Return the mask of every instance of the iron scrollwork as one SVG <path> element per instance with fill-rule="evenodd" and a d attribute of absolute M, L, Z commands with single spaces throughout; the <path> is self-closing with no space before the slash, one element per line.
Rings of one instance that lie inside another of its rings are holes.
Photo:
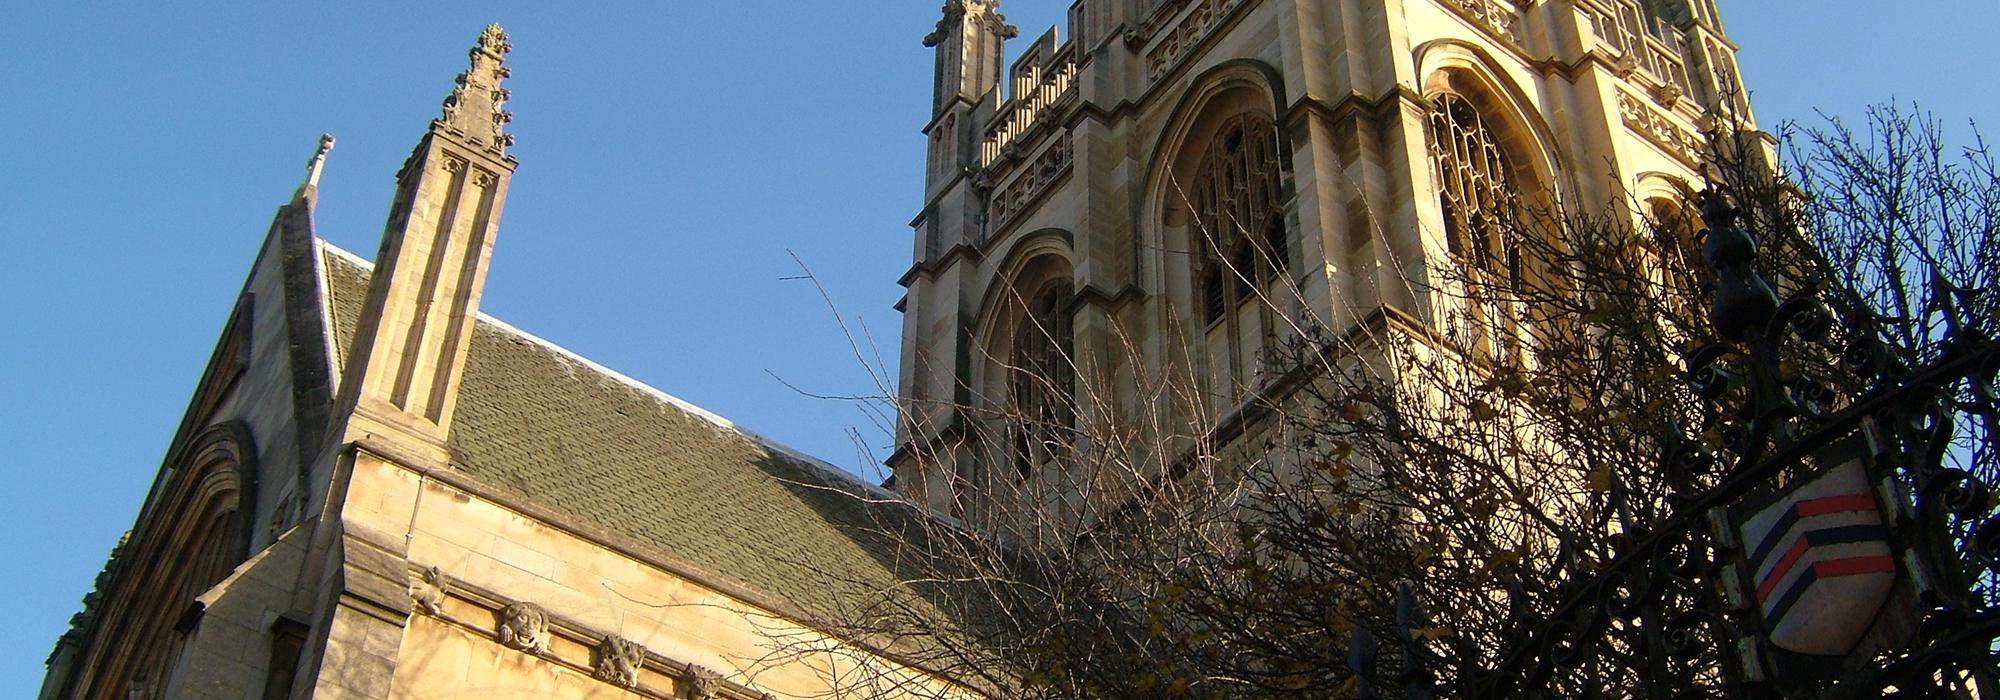
<path fill-rule="evenodd" d="M 1701 195 L 1706 261 L 1716 287 L 1709 319 L 1717 341 L 1685 353 L 1686 385 L 1701 407 L 1683 434 L 1662 435 L 1657 464 L 1612 479 L 1606 523 L 1611 551 L 1580 552 L 1567 542 L 1557 558 L 1577 562 L 1539 619 L 1523 620 L 1500 642 L 1498 661 L 1474 679 L 1475 697 L 1791 698 L 1796 697 L 2000 697 L 1995 648 L 2000 628 L 2000 519 L 1989 475 L 1951 466 L 1956 435 L 1993 433 L 2000 410 L 2000 348 L 1959 298 L 1976 292 L 1949 288 L 1931 311 L 1945 320 L 1919 353 L 1893 350 L 1888 323 L 1864 301 L 1801 284 L 1783 299 L 1759 272 L 1757 239 L 1728 195 L 1713 185 Z M 1357 627 L 1348 658 L 1364 698 L 1395 684 L 1409 697 L 1430 697 L 1426 653 L 1408 631 L 1417 592 L 1408 586 L 1398 593 L 1400 663 L 1379 663 L 1380 640 Z M 1637 516 L 1625 495 L 1639 477 L 1666 491 L 1664 512 Z M 1621 679 L 1606 680 L 1611 664 L 1626 669 Z M 1828 625 L 1825 616 L 1866 615 Z"/>

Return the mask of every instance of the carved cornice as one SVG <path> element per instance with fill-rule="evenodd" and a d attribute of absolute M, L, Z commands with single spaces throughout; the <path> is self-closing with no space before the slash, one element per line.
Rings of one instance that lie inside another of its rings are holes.
<path fill-rule="evenodd" d="M 1071 134 L 1065 132 L 1052 140 L 1049 146 L 1042 151 L 1028 167 L 1020 169 L 1013 177 L 996 189 L 989 203 L 989 220 L 996 224 L 992 230 L 997 233 L 1012 225 L 1017 217 L 1032 207 L 1052 185 L 1070 172 L 1073 159 L 1073 139 Z"/>
<path fill-rule="evenodd" d="M 1157 83 L 1223 27 L 1241 10 L 1255 4 L 1257 0 L 1197 0 L 1191 9 L 1171 14 L 1159 14 L 1148 21 L 1142 35 L 1142 42 L 1154 45 L 1144 53 L 1145 78 L 1148 84 Z"/>
<path fill-rule="evenodd" d="M 1524 21 L 1520 5 L 1512 0 L 1439 0 L 1441 4 L 1486 32 L 1509 43 L 1518 51 L 1524 44 L 1522 26 Z"/>
<path fill-rule="evenodd" d="M 1704 140 L 1679 124 L 1671 117 L 1647 104 L 1647 100 L 1622 89 L 1616 91 L 1617 106 L 1622 122 L 1626 128 L 1639 135 L 1688 167 L 1698 169 L 1705 144 Z"/>
<path fill-rule="evenodd" d="M 1168 0 L 1163 2 L 1149 15 L 1133 28 L 1128 29 L 1124 39 L 1135 49 L 1148 42 L 1176 17 L 1189 0 Z"/>
<path fill-rule="evenodd" d="M 506 647 L 534 655 L 538 659 L 596 679 L 644 697 L 660 700 L 763 700 L 772 696 L 731 680 L 707 668 L 656 654 L 640 643 L 617 634 L 592 631 L 554 615 L 538 604 L 524 601 L 506 602 L 498 594 L 469 585 L 444 583 L 449 578 L 436 567 L 410 572 L 414 614 L 464 631 L 491 638 Z"/>

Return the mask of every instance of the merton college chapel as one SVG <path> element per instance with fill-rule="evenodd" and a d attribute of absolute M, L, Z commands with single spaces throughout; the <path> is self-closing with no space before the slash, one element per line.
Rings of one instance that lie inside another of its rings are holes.
<path fill-rule="evenodd" d="M 929 35 L 909 37 L 935 56 L 933 100 L 905 112 L 928 140 L 922 200 L 910 202 L 912 263 L 901 280 L 900 417 L 888 483 L 868 484 L 480 312 L 479 301 L 515 167 L 506 128 L 508 35 L 486 27 L 460 76 L 410 76 L 453 89 L 401 169 L 381 245 L 371 256 L 334 248 L 315 233 L 316 183 L 325 148 L 248 261 L 245 289 L 228 320 L 136 519 L 49 659 L 43 700 L 367 698 L 822 698 L 871 673 L 949 698 L 954 687 L 898 651 L 899 640 L 838 636 L 820 624 L 910 584 L 905 560 L 875 535 L 883 507 L 969 524 L 997 507 L 985 484 L 1005 480 L 1016 499 L 1061 506 L 1063 425 L 1112 418 L 1248 440 L 1260 427 L 1240 406 L 1270 389 L 1259 352 L 1310 318 L 1332 330 L 1433 323 L 1423 282 L 1464 256 L 1466 222 L 1521 200 L 1571 208 L 1618 201 L 1669 209 L 1698 174 L 1704 129 L 1720 120 L 1754 130 L 1716 0 L 1076 0 L 1062 28 L 1022 37 L 994 0 L 947 0 Z M 1188 376 L 1188 400 L 1168 401 L 1134 388 L 1162 375 Z"/>

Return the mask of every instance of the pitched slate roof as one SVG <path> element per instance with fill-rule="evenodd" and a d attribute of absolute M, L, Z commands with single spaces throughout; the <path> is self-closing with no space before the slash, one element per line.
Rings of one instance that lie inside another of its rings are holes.
<path fill-rule="evenodd" d="M 909 517 L 906 506 L 868 506 L 867 500 L 889 495 L 734 426 L 691 405 L 591 363 L 567 351 L 483 315 L 476 324 L 449 442 L 453 467 L 487 485 L 680 560 L 735 585 L 797 607 L 797 611 L 838 620 L 882 591 L 899 588 L 894 547 L 877 535 L 885 517 Z M 368 289 L 369 265 L 328 245 L 324 261 L 336 357 L 345 357 Z"/>

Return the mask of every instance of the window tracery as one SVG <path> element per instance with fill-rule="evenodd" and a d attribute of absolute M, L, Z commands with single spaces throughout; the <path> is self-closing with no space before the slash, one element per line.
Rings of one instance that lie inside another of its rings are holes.
<path fill-rule="evenodd" d="M 1282 189 L 1277 134 L 1271 119 L 1260 112 L 1246 112 L 1222 121 L 1197 162 L 1188 192 L 1189 235 L 1195 251 L 1194 299 L 1204 330 L 1203 338 L 1211 374 L 1210 392 L 1233 402 L 1257 386 L 1260 361 L 1275 343 L 1282 299 L 1272 293 L 1283 283 L 1289 254 L 1287 232 L 1282 211 Z"/>
<path fill-rule="evenodd" d="M 1671 309 L 1684 319 L 1698 319 L 1703 317 L 1701 301 L 1703 286 L 1713 284 L 1712 274 L 1702 261 L 1697 233 L 1697 222 L 1674 200 L 1662 196 L 1645 200 L 1643 225 L 1650 231 L 1651 239 L 1648 243 L 1654 254 L 1654 272 L 1660 279 L 1663 291 Z"/>
<path fill-rule="evenodd" d="M 1469 100 L 1454 92 L 1433 96 L 1428 122 L 1430 159 L 1439 195 L 1448 251 L 1481 271 L 1500 276 L 1510 283 L 1518 283 L 1520 272 L 1520 249 L 1505 232 L 1522 224 L 1521 203 L 1511 164 L 1493 130 Z"/>
<path fill-rule="evenodd" d="M 1268 118 L 1251 112 L 1234 118 L 1223 125 L 1199 164 L 1191 190 L 1195 235 L 1200 240 L 1200 290 L 1204 321 L 1210 324 L 1222 319 L 1232 307 L 1252 297 L 1264 284 L 1279 279 L 1285 266 L 1286 246 L 1284 225 L 1280 212 L 1280 186 L 1274 127 Z"/>
<path fill-rule="evenodd" d="M 1559 238 L 1547 237 L 1552 194 L 1525 164 L 1531 156 L 1520 149 L 1535 147 L 1521 131 L 1507 129 L 1494 121 L 1497 101 L 1481 89 L 1463 89 L 1467 76 L 1446 72 L 1437 79 L 1445 88 L 1431 95 L 1427 125 L 1429 159 L 1438 194 L 1445 246 L 1455 267 L 1444 273 L 1445 288 L 1459 298 L 1458 308 L 1446 312 L 1447 331 L 1466 351 L 1489 361 L 1534 362 L 1524 343 L 1534 345 L 1533 306 L 1521 304 L 1521 295 L 1535 295 L 1534 285 L 1547 282 L 1550 264 L 1561 259 Z"/>
<path fill-rule="evenodd" d="M 1044 283 L 1029 301 L 1015 330 L 1008 382 L 1010 417 L 1007 454 L 1018 475 L 1025 477 L 1060 455 L 1070 443 L 1074 427 L 1074 367 L 1072 354 L 1071 283 L 1066 277 Z"/>

